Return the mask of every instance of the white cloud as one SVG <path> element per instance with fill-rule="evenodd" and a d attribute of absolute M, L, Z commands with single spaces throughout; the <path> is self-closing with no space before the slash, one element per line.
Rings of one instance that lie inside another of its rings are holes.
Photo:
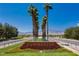
<path fill-rule="evenodd" d="M 77 26 L 79 26 L 79 23 L 77 23 Z"/>

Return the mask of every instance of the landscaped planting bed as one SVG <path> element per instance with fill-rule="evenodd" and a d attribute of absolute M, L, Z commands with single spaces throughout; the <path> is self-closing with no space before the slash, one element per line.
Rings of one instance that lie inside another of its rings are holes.
<path fill-rule="evenodd" d="M 78 56 L 72 52 L 67 50 L 67 49 L 62 48 L 62 47 L 57 49 L 53 49 L 49 50 L 51 49 L 46 50 L 42 50 L 32 49 L 21 49 L 18 47 L 22 46 L 22 43 L 18 44 L 16 44 L 5 48 L 1 48 L 0 51 L 0 56 Z M 43 52 L 40 52 L 41 51 Z"/>
<path fill-rule="evenodd" d="M 55 42 L 26 42 L 19 48 L 24 49 L 30 48 L 33 49 L 38 49 L 42 50 L 47 49 L 56 49 L 61 47 Z"/>

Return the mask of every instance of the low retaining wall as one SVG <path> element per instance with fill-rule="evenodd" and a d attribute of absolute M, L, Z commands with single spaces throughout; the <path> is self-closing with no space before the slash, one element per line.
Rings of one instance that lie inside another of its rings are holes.
<path fill-rule="evenodd" d="M 41 49 L 39 50 L 48 49 L 56 49 L 61 47 L 55 42 L 26 42 L 19 48 L 24 49 L 30 48 L 33 49 Z"/>

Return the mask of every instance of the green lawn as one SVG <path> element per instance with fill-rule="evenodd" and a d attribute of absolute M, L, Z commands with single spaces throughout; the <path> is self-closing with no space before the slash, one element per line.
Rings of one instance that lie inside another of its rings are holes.
<path fill-rule="evenodd" d="M 39 42 L 42 41 L 46 41 L 46 39 L 38 38 L 32 40 L 37 41 Z"/>
<path fill-rule="evenodd" d="M 23 44 L 15 44 L 17 45 L 9 46 L 10 47 L 0 49 L 0 56 L 78 56 L 76 54 L 72 53 L 72 52 L 67 50 L 63 48 L 61 48 L 54 50 L 42 50 L 42 54 L 40 51 L 40 50 L 29 49 L 21 50 L 19 47 Z"/>

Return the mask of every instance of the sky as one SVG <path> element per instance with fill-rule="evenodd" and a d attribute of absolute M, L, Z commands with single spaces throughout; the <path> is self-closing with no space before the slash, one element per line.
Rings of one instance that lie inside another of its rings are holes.
<path fill-rule="evenodd" d="M 51 4 L 53 8 L 54 9 L 49 10 L 49 16 L 48 21 L 49 27 L 49 31 L 63 31 L 70 27 L 76 26 L 79 22 L 79 4 L 75 3 L 54 3 L 52 4 Z M 13 26 L 17 27 L 20 32 L 32 32 L 32 27 L 33 29 L 32 24 L 32 18 L 28 12 L 28 8 L 30 5 L 30 3 L 0 3 L 0 23 L 7 23 Z M 39 17 L 38 21 L 39 19 L 39 24 L 40 28 L 39 31 L 41 31 L 41 26 L 40 26 L 42 22 L 42 17 L 45 15 L 44 4 L 40 3 L 42 4 L 36 3 L 38 4 L 33 4 L 38 10 L 39 16 L 37 17 Z"/>

